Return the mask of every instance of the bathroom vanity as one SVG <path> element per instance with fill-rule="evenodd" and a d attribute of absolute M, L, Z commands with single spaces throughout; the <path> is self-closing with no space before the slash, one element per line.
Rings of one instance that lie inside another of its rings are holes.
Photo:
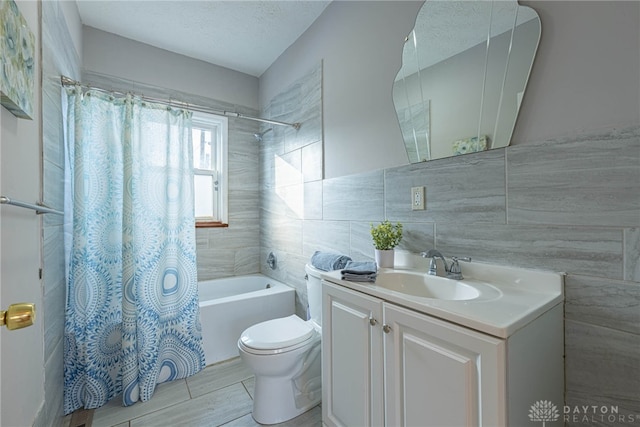
<path fill-rule="evenodd" d="M 329 426 L 504 426 L 527 425 L 531 423 L 530 412 L 533 406 L 549 402 L 555 406 L 544 416 L 548 422 L 561 418 L 564 386 L 563 359 L 563 276 L 559 274 L 472 263 L 465 265 L 463 281 L 426 275 L 426 271 L 381 269 L 375 284 L 341 281 L 339 272 L 323 273 L 323 319 L 322 326 L 323 424 Z"/>

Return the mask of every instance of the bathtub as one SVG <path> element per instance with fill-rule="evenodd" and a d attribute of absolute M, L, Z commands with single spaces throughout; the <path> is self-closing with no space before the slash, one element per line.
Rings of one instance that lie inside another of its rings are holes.
<path fill-rule="evenodd" d="M 263 321 L 291 315 L 295 313 L 295 289 L 263 275 L 256 274 L 203 281 L 198 283 L 200 315 L 202 330 L 202 338 L 206 364 L 208 365 L 239 356 L 237 342 L 242 332 L 250 326 Z"/>

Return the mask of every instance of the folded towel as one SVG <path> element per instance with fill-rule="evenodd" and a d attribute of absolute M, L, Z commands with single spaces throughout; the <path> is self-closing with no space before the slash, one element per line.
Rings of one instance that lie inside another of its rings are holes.
<path fill-rule="evenodd" d="M 369 275 L 377 273 L 377 264 L 374 262 L 369 262 L 371 261 L 366 262 L 362 261 L 360 262 L 352 261 L 348 261 L 341 273 L 343 274 L 348 273 L 346 274 L 363 275 Z"/>
<path fill-rule="evenodd" d="M 370 274 L 355 274 L 345 273 L 344 270 L 341 274 L 341 279 L 344 280 L 355 282 L 369 282 L 374 283 L 376 280 L 377 275 L 376 273 Z"/>
<path fill-rule="evenodd" d="M 328 271 L 339 270 L 343 269 L 348 262 L 351 261 L 351 258 L 345 255 L 334 253 L 316 251 L 311 258 L 311 264 L 316 268 L 324 271 Z"/>
<path fill-rule="evenodd" d="M 375 282 L 377 275 L 377 264 L 374 262 L 358 262 L 350 261 L 346 263 L 345 268 L 341 272 L 341 279 L 344 280 L 356 282 Z"/>

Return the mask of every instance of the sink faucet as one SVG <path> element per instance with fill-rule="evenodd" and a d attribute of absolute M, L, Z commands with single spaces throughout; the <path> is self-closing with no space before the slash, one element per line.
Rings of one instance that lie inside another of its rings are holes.
<path fill-rule="evenodd" d="M 437 275 L 437 259 L 441 259 L 443 263 L 446 273 L 449 273 L 449 268 L 445 259 L 443 255 L 437 250 L 432 249 L 427 252 L 421 252 L 421 256 L 425 258 L 431 258 L 430 263 L 429 269 L 427 274 L 432 275 Z"/>
<path fill-rule="evenodd" d="M 458 261 L 463 261 L 470 262 L 471 258 L 467 257 L 461 258 L 456 257 L 452 257 L 452 261 L 449 267 L 443 255 L 437 250 L 432 249 L 427 252 L 422 252 L 421 256 L 425 258 L 431 258 L 429 269 L 427 274 L 432 275 L 437 275 L 437 259 L 441 259 L 443 263 L 445 269 L 446 277 L 450 279 L 458 280 L 462 280 L 463 276 Z"/>

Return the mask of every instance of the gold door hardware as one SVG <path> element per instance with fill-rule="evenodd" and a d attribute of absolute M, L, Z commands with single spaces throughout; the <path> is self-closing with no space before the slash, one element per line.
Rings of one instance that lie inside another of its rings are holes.
<path fill-rule="evenodd" d="M 17 303 L 9 306 L 8 310 L 4 311 L 0 311 L 0 326 L 5 326 L 6 324 L 7 329 L 12 330 L 23 328 L 33 325 L 35 318 L 35 304 L 31 303 Z"/>

